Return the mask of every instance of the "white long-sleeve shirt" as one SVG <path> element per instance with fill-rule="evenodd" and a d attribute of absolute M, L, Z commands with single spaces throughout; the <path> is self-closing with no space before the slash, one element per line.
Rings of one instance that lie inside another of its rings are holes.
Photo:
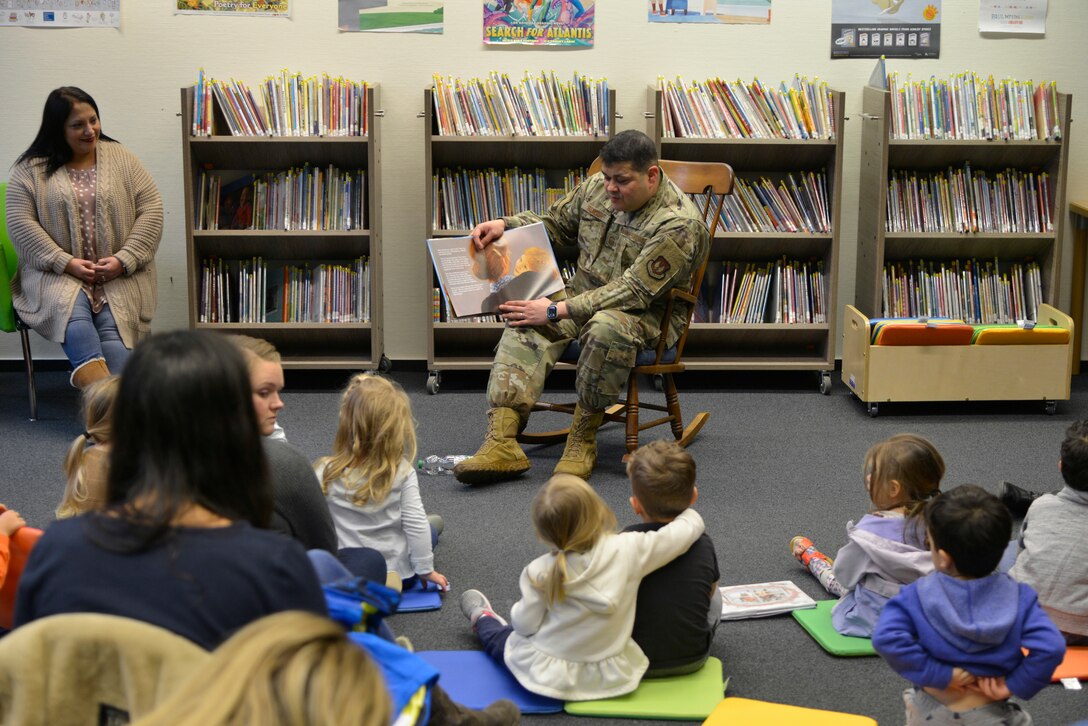
<path fill-rule="evenodd" d="M 352 480 L 351 469 L 329 484 L 326 497 L 336 530 L 339 547 L 371 547 L 384 556 L 388 570 L 397 572 L 403 579 L 432 572 L 434 568 L 430 529 L 420 495 L 416 472 L 405 458 L 398 468 L 393 486 L 382 502 L 369 501 L 362 507 L 354 505 L 352 492 L 345 486 L 344 479 Z M 316 476 L 321 480 L 325 463 L 319 460 L 315 467 Z"/>

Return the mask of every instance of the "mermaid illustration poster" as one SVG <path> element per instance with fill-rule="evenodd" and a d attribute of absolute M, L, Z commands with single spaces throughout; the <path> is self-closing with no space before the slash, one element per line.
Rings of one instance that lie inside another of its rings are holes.
<path fill-rule="evenodd" d="M 486 0 L 483 4 L 483 35 L 485 44 L 507 44 L 548 45 L 572 47 L 592 47 L 594 42 L 595 0 Z"/>
<path fill-rule="evenodd" d="M 940 49 L 941 0 L 832 0 L 831 58 L 837 58 L 938 58 Z"/>

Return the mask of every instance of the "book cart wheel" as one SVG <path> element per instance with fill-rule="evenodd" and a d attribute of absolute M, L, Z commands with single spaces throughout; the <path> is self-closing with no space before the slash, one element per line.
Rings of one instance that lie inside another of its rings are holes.
<path fill-rule="evenodd" d="M 1057 401 L 1044 401 L 1044 408 L 1046 415 L 1055 415 L 1057 408 Z"/>
<path fill-rule="evenodd" d="M 383 373 L 387 373 L 391 371 L 392 365 L 390 359 L 384 354 L 382 354 L 379 361 L 378 368 L 379 372 Z"/>
<path fill-rule="evenodd" d="M 430 371 L 428 377 L 426 384 L 426 389 L 429 394 L 434 395 L 438 393 L 440 389 L 440 372 L 436 371 Z"/>
<path fill-rule="evenodd" d="M 818 373 L 819 377 L 819 392 L 824 395 L 829 395 L 832 388 L 832 382 L 831 373 L 828 371 L 821 371 Z"/>
<path fill-rule="evenodd" d="M 867 409 L 869 416 L 874 418 L 878 416 L 879 411 L 879 407 L 878 403 L 874 402 L 867 403 Z"/>

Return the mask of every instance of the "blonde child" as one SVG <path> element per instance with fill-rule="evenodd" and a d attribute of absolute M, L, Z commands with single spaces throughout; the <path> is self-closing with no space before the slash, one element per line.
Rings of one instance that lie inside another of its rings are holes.
<path fill-rule="evenodd" d="M 914 434 L 899 434 L 872 446 L 866 454 L 864 468 L 865 486 L 875 510 L 847 526 L 848 543 L 837 553 L 830 570 L 819 573 L 820 581 L 831 594 L 842 595 L 832 612 L 832 624 L 840 634 L 870 638 L 885 603 L 904 586 L 934 571 L 928 548 L 922 512 L 927 501 L 938 494 L 945 467 L 943 459 L 931 442 Z M 821 561 L 830 564 L 830 559 L 816 550 L 806 538 L 797 537 L 792 544 L 793 554 L 815 572 Z"/>
<path fill-rule="evenodd" d="M 83 389 L 82 400 L 84 432 L 75 438 L 70 446 L 65 461 L 66 485 L 61 502 L 55 512 L 57 519 L 63 519 L 103 508 L 107 499 L 107 476 L 113 411 L 120 380 L 116 375 L 95 382 Z"/>
<path fill-rule="evenodd" d="M 338 426 L 332 454 L 315 462 L 314 468 L 328 503 L 341 549 L 364 547 L 373 548 L 384 556 L 389 571 L 399 573 L 405 588 L 413 586 L 418 578 L 435 584 L 442 589 L 448 589 L 448 580 L 433 568 L 433 548 L 437 537 L 423 507 L 416 475 L 411 463 L 416 455 L 416 437 L 409 399 L 400 386 L 386 378 L 371 374 L 358 374 L 351 379 L 342 396 Z"/>
<path fill-rule="evenodd" d="M 618 696 L 634 690 L 649 665 L 647 657 L 632 638 L 637 593 L 643 577 L 688 550 L 704 531 L 703 519 L 692 509 L 686 509 L 671 522 L 654 531 L 616 533 L 616 516 L 585 481 L 573 475 L 554 475 L 532 500 L 531 517 L 538 537 L 552 550 L 526 566 L 520 576 L 521 599 L 511 609 L 511 626 L 495 613 L 486 597 L 476 589 L 464 592 L 460 603 L 485 651 L 496 661 L 504 664 L 524 687 L 535 693 L 564 700 L 587 700 Z"/>

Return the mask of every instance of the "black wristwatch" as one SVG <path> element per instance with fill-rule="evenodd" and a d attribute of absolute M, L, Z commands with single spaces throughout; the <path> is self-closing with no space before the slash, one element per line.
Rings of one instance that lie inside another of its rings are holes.
<path fill-rule="evenodd" d="M 557 305 L 553 303 L 554 304 L 549 305 L 546 311 L 546 317 L 549 322 L 556 322 L 559 318 L 557 307 Z"/>

